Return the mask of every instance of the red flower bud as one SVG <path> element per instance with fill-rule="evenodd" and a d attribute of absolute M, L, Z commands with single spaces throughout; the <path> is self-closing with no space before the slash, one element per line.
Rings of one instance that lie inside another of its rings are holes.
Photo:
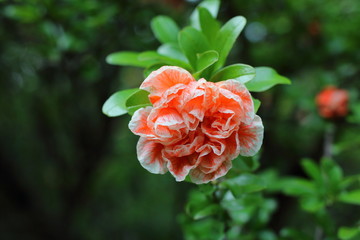
<path fill-rule="evenodd" d="M 348 100 L 349 98 L 347 90 L 339 89 L 333 86 L 328 86 L 317 95 L 316 100 L 316 105 L 317 103 L 319 113 L 322 117 L 330 119 L 342 117 L 346 116 L 348 112 Z"/>

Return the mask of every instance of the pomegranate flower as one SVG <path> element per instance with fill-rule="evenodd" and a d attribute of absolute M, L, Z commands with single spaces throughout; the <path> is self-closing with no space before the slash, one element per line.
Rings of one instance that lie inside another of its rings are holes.
<path fill-rule="evenodd" d="M 348 112 L 348 100 L 349 96 L 347 91 L 342 89 L 339 89 L 333 86 L 328 86 L 317 95 L 316 100 L 316 105 L 317 103 L 319 113 L 322 117 L 331 119 L 333 118 L 337 118 L 346 116 Z"/>
<path fill-rule="evenodd" d="M 197 184 L 209 182 L 225 175 L 232 166 L 232 160 L 240 154 L 244 156 L 252 156 L 258 151 L 262 143 L 263 135 L 263 127 L 261 119 L 254 113 L 253 102 L 250 94 L 244 85 L 234 80 L 228 80 L 216 83 L 208 82 L 204 79 L 196 81 L 189 72 L 181 68 L 172 66 L 165 66 L 153 72 L 145 79 L 140 88 L 149 92 L 149 98 L 153 106 L 140 109 L 135 112 L 129 124 L 130 130 L 135 134 L 140 136 L 137 146 L 137 154 L 141 165 L 151 173 L 162 174 L 170 171 L 177 181 L 183 181 L 188 174 L 192 181 Z"/>

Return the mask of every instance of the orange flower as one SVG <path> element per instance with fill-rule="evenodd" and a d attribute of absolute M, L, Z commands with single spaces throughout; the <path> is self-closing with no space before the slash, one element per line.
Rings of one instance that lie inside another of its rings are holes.
<path fill-rule="evenodd" d="M 252 156 L 258 151 L 262 143 L 263 135 L 263 127 L 261 119 L 254 113 L 252 97 L 244 85 L 234 80 L 229 80 L 217 83 L 207 82 L 204 78 L 196 81 L 189 72 L 178 67 L 165 66 L 153 72 L 145 79 L 140 88 L 150 92 L 149 98 L 154 106 L 140 109 L 134 114 L 129 124 L 130 130 L 135 134 L 140 136 L 137 148 L 138 159 L 144 168 L 153 173 L 162 174 L 168 171 L 179 181 L 183 181 L 188 174 L 194 183 L 206 183 L 216 179 L 226 174 L 232 165 L 231 161 L 239 155 Z"/>
<path fill-rule="evenodd" d="M 345 90 L 339 89 L 333 86 L 328 86 L 330 87 L 327 87 L 318 94 L 316 98 L 316 102 L 318 107 L 319 114 L 323 117 L 326 118 L 334 118 L 343 117 L 347 115 L 348 111 L 348 92 Z"/>

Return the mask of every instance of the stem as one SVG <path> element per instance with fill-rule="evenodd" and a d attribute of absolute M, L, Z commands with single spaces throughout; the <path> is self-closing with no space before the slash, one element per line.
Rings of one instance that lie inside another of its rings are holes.
<path fill-rule="evenodd" d="M 326 127 L 326 129 L 324 135 L 324 139 L 323 158 L 325 158 L 332 159 L 333 153 L 333 145 L 335 130 L 335 124 L 331 122 Z M 323 230 L 320 226 L 316 226 L 314 236 L 314 240 L 321 240 L 323 237 Z"/>
<path fill-rule="evenodd" d="M 322 239 L 323 231 L 321 227 L 317 226 L 316 227 L 315 229 L 314 240 L 320 240 Z"/>
<path fill-rule="evenodd" d="M 325 157 L 331 159 L 332 159 L 333 151 L 333 145 L 335 129 L 335 125 L 332 123 L 330 123 L 326 128 L 326 130 L 324 136 L 324 148 L 323 157 Z"/>

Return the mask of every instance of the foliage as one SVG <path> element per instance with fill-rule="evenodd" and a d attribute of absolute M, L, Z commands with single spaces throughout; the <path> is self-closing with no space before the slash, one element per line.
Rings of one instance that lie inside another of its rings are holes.
<path fill-rule="evenodd" d="M 147 51 L 139 53 L 133 52 L 119 52 L 110 54 L 107 58 L 108 63 L 116 65 L 141 67 L 145 67 L 145 76 L 164 65 L 175 65 L 183 68 L 187 70 L 197 79 L 204 78 L 213 81 L 219 81 L 233 79 L 245 83 L 250 91 L 259 92 L 267 90 L 277 84 L 290 84 L 290 80 L 277 74 L 276 71 L 268 67 L 260 67 L 255 69 L 248 65 L 242 64 L 236 64 L 224 67 L 227 58 L 236 40 L 245 26 L 246 20 L 244 17 L 240 16 L 233 17 L 222 26 L 220 22 L 215 19 L 218 13 L 220 0 L 205 0 L 194 11 L 191 15 L 191 25 L 180 29 L 173 19 L 167 16 L 158 16 L 152 19 L 151 24 L 151 28 L 155 36 L 162 44 L 156 51 Z M 111 113 L 116 105 L 123 109 L 127 100 L 125 96 L 130 97 L 127 93 L 128 90 L 123 90 L 112 95 L 103 107 L 103 112 L 109 116 L 118 116 L 126 113 L 126 111 L 119 111 L 115 114 Z M 143 102 L 135 102 L 140 106 L 145 106 L 148 102 L 147 98 L 143 98 Z"/>
<path fill-rule="evenodd" d="M 198 191 L 189 183 L 176 184 L 168 175 L 161 177 L 147 174 L 137 164 L 134 147 L 137 139 L 125 129 L 130 117 L 108 118 L 100 113 L 101 107 L 110 94 L 121 89 L 137 88 L 144 75 L 138 68 L 119 68 L 105 63 L 106 56 L 115 51 L 130 51 L 127 59 L 138 64 L 138 53 L 150 49 L 156 49 L 159 43 L 153 36 L 149 22 L 158 15 L 167 15 L 184 27 L 188 16 L 192 16 L 193 27 L 199 31 L 202 27 L 198 21 L 199 11 L 192 12 L 194 3 L 179 1 L 124 0 L 84 1 L 73 0 L 51 1 L 24 0 L 20 1 L 0 1 L 1 64 L 0 105 L 2 112 L 0 119 L 0 202 L 1 206 L 0 239 L 200 239 L 223 238 L 225 233 L 229 239 L 284 239 L 292 240 L 321 239 L 359 239 L 359 130 L 360 117 L 359 82 L 360 73 L 358 68 L 360 35 L 357 27 L 360 23 L 360 2 L 351 0 L 338 1 L 238 0 L 223 1 L 216 21 L 226 20 L 238 15 L 246 16 L 247 23 L 222 69 L 231 68 L 234 72 L 218 72 L 219 82 L 230 76 L 244 82 L 253 79 L 254 68 L 235 66 L 239 61 L 254 66 L 269 66 L 292 80 L 293 85 L 273 88 L 253 95 L 262 102 L 259 112 L 263 119 L 266 130 L 262 153 L 253 158 L 240 158 L 229 177 L 234 178 L 245 172 L 265 183 L 266 188 L 255 192 L 239 193 L 236 197 L 217 182 Z M 318 116 L 314 100 L 317 93 L 327 85 L 334 85 L 350 91 L 350 112 L 347 118 L 331 123 L 334 127 L 332 150 L 332 158 L 322 158 L 324 142 L 329 123 Z M 155 54 L 168 61 L 171 56 L 176 56 L 176 63 L 188 61 L 172 43 L 162 44 L 156 51 L 144 54 L 140 62 L 153 61 Z M 215 0 L 200 4 L 203 8 L 210 9 L 211 18 L 207 12 L 200 9 L 203 19 L 213 19 L 219 8 Z M 203 35 L 210 36 L 221 27 L 213 21 L 210 28 Z M 183 229 L 182 235 L 175 218 L 176 213 Z M 189 204 L 185 204 L 188 192 Z"/>

